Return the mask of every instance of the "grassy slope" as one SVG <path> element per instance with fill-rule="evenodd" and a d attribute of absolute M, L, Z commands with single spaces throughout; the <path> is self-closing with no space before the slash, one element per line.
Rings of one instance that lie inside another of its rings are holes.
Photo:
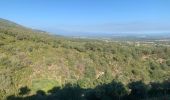
<path fill-rule="evenodd" d="M 125 84 L 135 80 L 141 80 L 147 83 L 154 81 L 162 81 L 169 78 L 170 74 L 170 66 L 168 62 L 170 58 L 170 49 L 169 47 L 150 45 L 144 45 L 136 46 L 132 44 L 109 42 L 109 43 L 101 41 L 93 40 L 88 40 L 68 39 L 61 37 L 57 37 L 51 36 L 47 34 L 34 31 L 23 27 L 14 23 L 1 19 L 0 22 L 0 87 L 0 94 L 3 96 L 0 98 L 5 98 L 6 95 L 13 94 L 17 93 L 17 92 L 20 87 L 27 86 L 34 92 L 40 89 L 46 91 L 50 89 L 55 86 L 61 86 L 66 83 L 78 83 L 81 87 L 85 88 L 94 87 L 99 84 L 108 83 L 115 79 Z"/>

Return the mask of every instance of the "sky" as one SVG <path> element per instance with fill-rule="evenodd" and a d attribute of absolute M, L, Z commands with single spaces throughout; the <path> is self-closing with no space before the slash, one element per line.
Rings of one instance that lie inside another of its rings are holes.
<path fill-rule="evenodd" d="M 55 34 L 74 34 L 85 33 L 83 34 L 89 33 L 93 34 L 104 33 L 133 33 L 166 33 L 170 32 L 170 0 L 1 0 L 0 5 L 0 17 L 6 19 L 13 21 L 22 25 L 36 29 L 39 29 L 54 33 Z"/>

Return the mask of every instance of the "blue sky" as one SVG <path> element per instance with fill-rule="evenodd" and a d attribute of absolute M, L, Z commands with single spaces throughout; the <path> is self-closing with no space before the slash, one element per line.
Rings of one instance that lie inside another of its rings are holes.
<path fill-rule="evenodd" d="M 0 5 L 0 17 L 11 20 L 28 27 L 40 29 L 59 34 L 86 33 L 86 32 L 93 33 L 165 33 L 170 32 L 170 0 L 1 0 Z"/>

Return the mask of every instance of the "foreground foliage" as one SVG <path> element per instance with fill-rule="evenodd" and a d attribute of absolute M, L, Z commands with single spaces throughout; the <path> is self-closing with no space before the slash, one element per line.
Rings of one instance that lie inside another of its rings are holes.
<path fill-rule="evenodd" d="M 107 84 L 103 84 L 96 87 L 94 89 L 90 88 L 86 89 L 81 88 L 79 85 L 75 84 L 67 84 L 62 87 L 55 87 L 50 90 L 46 93 L 45 91 L 39 90 L 33 95 L 29 95 L 30 91 L 31 90 L 27 87 L 24 87 L 20 88 L 20 92 L 19 92 L 18 96 L 16 96 L 12 95 L 7 97 L 7 100 L 142 100 L 150 98 L 150 100 L 169 100 L 170 98 L 170 81 L 166 81 L 162 83 L 155 83 L 145 84 L 141 81 L 138 81 L 130 83 L 127 85 L 128 87 L 125 86 L 121 83 L 113 80 L 111 83 Z M 130 91 L 127 90 L 129 89 Z"/>

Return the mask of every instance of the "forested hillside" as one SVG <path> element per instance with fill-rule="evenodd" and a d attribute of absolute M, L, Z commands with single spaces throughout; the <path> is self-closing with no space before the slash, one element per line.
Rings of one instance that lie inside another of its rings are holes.
<path fill-rule="evenodd" d="M 168 46 L 157 43 L 153 44 L 143 44 L 141 43 L 137 44 L 133 43 L 108 41 L 85 39 L 75 39 L 58 36 L 49 35 L 48 33 L 36 31 L 22 26 L 4 19 L 0 19 L 0 99 L 15 100 L 89 100 L 111 100 L 116 99 L 120 100 L 123 99 L 136 100 L 140 99 L 155 100 L 170 100 L 170 47 Z"/>

